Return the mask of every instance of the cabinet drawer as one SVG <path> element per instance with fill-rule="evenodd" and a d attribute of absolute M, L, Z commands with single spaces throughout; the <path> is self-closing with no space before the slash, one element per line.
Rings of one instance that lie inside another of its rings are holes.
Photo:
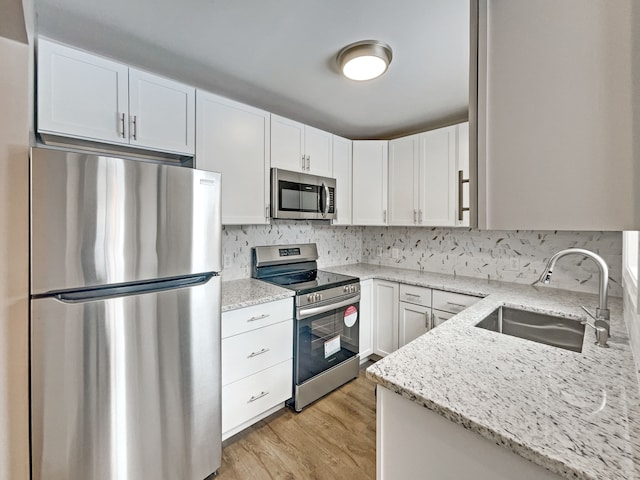
<path fill-rule="evenodd" d="M 289 320 L 241 334 L 226 338 L 222 340 L 222 385 L 229 384 L 291 358 L 293 353 L 293 321 Z"/>
<path fill-rule="evenodd" d="M 479 297 L 468 295 L 437 290 L 433 290 L 433 302 L 432 307 L 435 309 L 456 314 L 468 307 L 479 301 Z"/>
<path fill-rule="evenodd" d="M 293 319 L 293 298 L 288 298 L 281 300 L 225 312 L 222 313 L 222 338 L 224 338 L 260 328 L 289 319 Z"/>
<path fill-rule="evenodd" d="M 292 395 L 292 360 L 291 359 L 226 386 L 222 388 L 222 431 L 226 432 L 289 399 Z"/>
<path fill-rule="evenodd" d="M 431 306 L 432 302 L 431 293 L 431 289 L 429 288 L 403 284 L 400 284 L 400 292 L 399 296 L 400 301 L 411 303 L 424 306 Z"/>
<path fill-rule="evenodd" d="M 440 325 L 455 315 L 457 315 L 454 313 L 435 310 L 436 309 L 432 310 L 432 328 L 434 328 Z"/>

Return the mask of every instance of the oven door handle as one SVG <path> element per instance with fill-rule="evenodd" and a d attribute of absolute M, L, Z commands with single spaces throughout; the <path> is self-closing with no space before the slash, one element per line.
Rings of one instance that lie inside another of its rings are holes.
<path fill-rule="evenodd" d="M 330 311 L 339 308 L 347 306 L 360 301 L 360 296 L 359 294 L 348 298 L 340 302 L 322 306 L 307 308 L 299 308 L 298 319 L 300 320 L 316 315 Z"/>

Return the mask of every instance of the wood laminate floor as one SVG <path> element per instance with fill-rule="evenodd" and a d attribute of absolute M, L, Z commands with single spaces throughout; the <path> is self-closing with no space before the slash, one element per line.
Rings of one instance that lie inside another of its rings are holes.
<path fill-rule="evenodd" d="M 224 442 L 222 463 L 217 479 L 224 480 L 304 479 L 369 480 L 375 479 L 375 384 L 367 379 L 362 368 L 359 377 L 311 405 L 298 414 L 288 409 L 284 409 L 238 434 Z"/>

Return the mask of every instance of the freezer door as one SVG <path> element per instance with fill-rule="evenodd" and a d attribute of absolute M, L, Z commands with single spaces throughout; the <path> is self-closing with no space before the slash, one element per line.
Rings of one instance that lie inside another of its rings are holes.
<path fill-rule="evenodd" d="M 32 152 L 31 203 L 32 295 L 61 290 L 70 290 L 108 284 L 135 282 L 158 278 L 176 277 L 205 272 L 221 271 L 220 174 L 181 167 L 107 157 L 33 148 Z"/>
<path fill-rule="evenodd" d="M 65 303 L 51 297 L 32 300 L 31 358 L 32 418 L 32 480 L 105 479 L 202 480 L 219 468 L 221 460 L 220 373 L 220 277 L 213 277 L 207 283 L 192 287 L 75 303 Z"/>

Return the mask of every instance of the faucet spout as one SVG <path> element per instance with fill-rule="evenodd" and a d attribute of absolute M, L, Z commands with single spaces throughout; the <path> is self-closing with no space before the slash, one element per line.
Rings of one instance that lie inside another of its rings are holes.
<path fill-rule="evenodd" d="M 549 260 L 541 276 L 539 281 L 546 284 L 550 283 L 552 273 L 556 263 L 559 259 L 567 255 L 574 254 L 581 255 L 589 258 L 595 262 L 599 269 L 599 302 L 596 311 L 596 316 L 598 319 L 609 320 L 610 316 L 608 305 L 608 267 L 605 261 L 598 255 L 586 249 L 574 248 L 569 248 L 555 253 Z"/>

